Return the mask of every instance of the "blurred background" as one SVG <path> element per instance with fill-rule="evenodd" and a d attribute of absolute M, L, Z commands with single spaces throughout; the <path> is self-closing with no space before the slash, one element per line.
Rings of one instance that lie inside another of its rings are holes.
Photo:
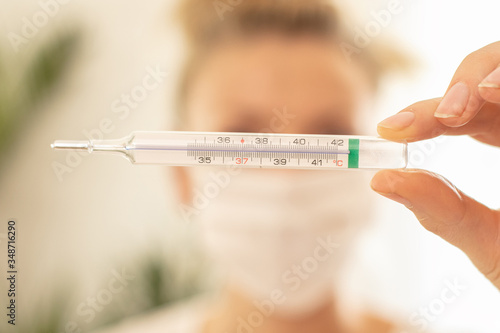
<path fill-rule="evenodd" d="M 182 221 L 178 214 L 168 167 L 133 166 L 120 157 L 79 155 L 51 151 L 50 144 L 55 139 L 120 138 L 135 130 L 173 130 L 176 79 L 183 59 L 184 44 L 172 15 L 176 0 L 125 1 L 0 0 L 0 241 L 4 253 L 7 219 L 16 219 L 18 227 L 18 325 L 13 331 L 2 318 L 0 332 L 65 332 L 65 325 L 72 321 L 82 332 L 117 321 L 122 318 L 189 297 L 211 286 L 210 270 L 196 244 L 196 226 Z M 448 281 L 458 280 L 467 289 L 429 325 L 437 330 L 463 329 L 475 332 L 500 332 L 500 297 L 497 290 L 477 272 L 463 253 L 422 229 L 410 213 L 398 205 L 377 197 L 378 211 L 375 226 L 366 237 L 353 268 L 352 281 L 364 302 L 404 320 L 439 296 Z M 443 95 L 456 68 L 467 54 L 500 38 L 499 3 L 489 0 L 461 1 L 401 0 L 403 12 L 395 17 L 379 37 L 394 41 L 419 60 L 412 74 L 385 77 L 375 111 L 365 120 L 366 134 L 374 134 L 376 122 L 419 100 Z M 439 172 L 470 195 L 492 207 L 498 208 L 500 152 L 466 138 L 448 138 L 411 145 L 410 165 Z M 115 294 L 90 315 L 82 316 L 76 310 L 88 307 L 88 299 L 100 294 L 117 274 L 131 277 L 123 291 Z M 343 5 L 355 17 L 350 26 L 362 28 L 371 20 L 370 11 L 387 8 L 388 1 L 358 0 Z M 158 85 L 130 107 L 127 114 L 113 112 L 119 105 L 123 106 L 123 96 L 141 87 L 146 76 L 155 76 Z M 6 280 L 0 282 L 3 309 Z M 0 264 L 4 275 L 6 259 L 2 257 Z"/>

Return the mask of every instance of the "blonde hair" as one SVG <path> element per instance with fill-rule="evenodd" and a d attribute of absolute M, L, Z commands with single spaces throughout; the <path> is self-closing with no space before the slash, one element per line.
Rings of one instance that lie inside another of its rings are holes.
<path fill-rule="evenodd" d="M 177 12 L 187 45 L 187 55 L 184 66 L 180 74 L 176 108 L 180 111 L 184 110 L 188 92 L 194 77 L 203 62 L 203 57 L 215 46 L 231 37 L 242 37 L 263 32 L 274 32 L 291 36 L 307 34 L 327 38 L 340 44 L 350 45 L 354 39 L 351 33 L 347 31 L 339 12 L 331 0 L 239 0 L 225 1 L 203 0 L 182 0 Z M 375 87 L 382 74 L 393 68 L 403 68 L 408 67 L 408 59 L 400 52 L 390 47 L 372 44 L 368 47 L 363 48 L 362 52 L 354 54 L 352 59 L 361 62 Z"/>

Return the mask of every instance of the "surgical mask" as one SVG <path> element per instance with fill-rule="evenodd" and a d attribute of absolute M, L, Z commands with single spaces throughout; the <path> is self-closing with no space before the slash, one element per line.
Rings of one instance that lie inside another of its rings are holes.
<path fill-rule="evenodd" d="M 199 197 L 204 195 L 204 204 L 199 208 L 198 221 L 207 254 L 229 275 L 230 282 L 236 285 L 254 302 L 270 300 L 279 295 L 275 303 L 275 313 L 281 316 L 301 316 L 312 312 L 330 300 L 344 260 L 349 253 L 356 237 L 368 222 L 370 210 L 368 178 L 364 174 L 356 171 L 315 171 L 241 170 L 234 176 L 234 170 L 195 168 L 191 170 L 195 192 Z"/>

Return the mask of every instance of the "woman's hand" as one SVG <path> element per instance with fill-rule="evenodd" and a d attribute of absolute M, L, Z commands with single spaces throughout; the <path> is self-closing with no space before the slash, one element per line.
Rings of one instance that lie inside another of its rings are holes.
<path fill-rule="evenodd" d="M 378 124 L 378 133 L 384 138 L 395 141 L 405 141 L 412 142 L 431 138 L 441 135 L 468 135 L 483 142 L 500 148 L 500 41 L 489 45 L 467 56 L 458 68 L 444 97 L 416 103 Z M 377 173 L 372 180 L 371 186 L 378 193 L 403 204 L 410 209 L 425 228 L 463 250 L 482 273 L 500 290 L 500 211 L 491 209 L 467 196 L 441 176 L 423 170 L 384 170 Z M 490 176 L 499 177 L 498 173 Z"/>

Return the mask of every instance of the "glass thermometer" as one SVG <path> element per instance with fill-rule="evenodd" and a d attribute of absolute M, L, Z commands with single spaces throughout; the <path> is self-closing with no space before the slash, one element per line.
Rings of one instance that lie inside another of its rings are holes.
<path fill-rule="evenodd" d="M 120 154 L 135 164 L 156 164 L 172 166 L 225 166 L 232 165 L 241 167 L 264 168 L 317 169 L 372 169 L 405 168 L 407 164 L 407 144 L 388 141 L 380 138 L 361 136 L 284 134 L 207 132 L 163 131 L 137 131 L 124 138 L 115 140 L 56 141 L 50 146 L 57 150 L 68 150 Z"/>

